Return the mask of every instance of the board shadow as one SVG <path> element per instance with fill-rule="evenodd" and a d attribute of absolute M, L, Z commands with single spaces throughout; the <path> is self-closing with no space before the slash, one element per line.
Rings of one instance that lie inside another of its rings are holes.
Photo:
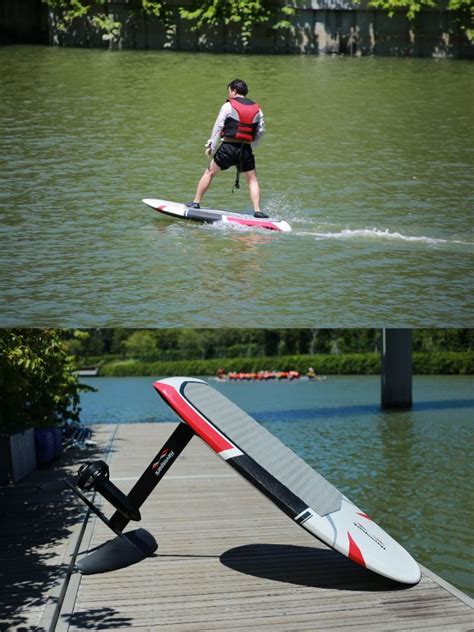
<path fill-rule="evenodd" d="M 221 563 L 229 568 L 242 573 L 270 580 L 317 588 L 359 591 L 391 591 L 407 589 L 409 586 L 390 580 L 357 565 L 335 551 L 301 546 L 281 544 L 268 544 L 260 543 L 231 548 L 220 556 Z"/>

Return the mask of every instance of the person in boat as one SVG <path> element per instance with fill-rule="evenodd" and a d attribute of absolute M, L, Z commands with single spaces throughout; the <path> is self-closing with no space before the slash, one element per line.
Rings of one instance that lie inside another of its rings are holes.
<path fill-rule="evenodd" d="M 317 376 L 315 369 L 313 367 L 309 367 L 307 371 L 307 377 L 310 379 L 315 379 Z"/>
<path fill-rule="evenodd" d="M 290 381 L 295 379 L 299 379 L 300 377 L 300 372 L 295 370 L 290 370 L 288 373 L 288 377 Z"/>
<path fill-rule="evenodd" d="M 224 368 L 223 367 L 219 367 L 217 370 L 216 375 L 217 378 L 221 380 L 225 380 L 227 376 Z"/>
<path fill-rule="evenodd" d="M 254 216 L 260 218 L 269 217 L 260 209 L 260 188 L 257 176 L 253 151 L 263 135 L 265 130 L 264 117 L 259 105 L 246 97 L 248 90 L 247 84 L 238 78 L 227 84 L 228 99 L 221 108 L 214 125 L 210 139 L 206 142 L 205 151 L 207 157 L 212 158 L 198 184 L 194 200 L 185 205 L 189 208 L 199 209 L 201 201 L 210 186 L 215 175 L 233 166 L 237 168 L 236 188 L 239 188 L 239 179 L 240 173 L 244 173 L 249 187 L 250 196 L 254 209 Z"/>

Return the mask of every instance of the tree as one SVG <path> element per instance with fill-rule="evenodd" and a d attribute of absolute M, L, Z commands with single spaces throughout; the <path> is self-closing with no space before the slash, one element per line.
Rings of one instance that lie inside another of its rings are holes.
<path fill-rule="evenodd" d="M 0 334 L 0 430 L 4 432 L 32 427 L 57 425 L 67 420 L 79 420 L 79 391 L 89 389 L 80 385 L 74 371 L 75 367 L 72 357 L 68 355 L 67 349 L 58 332 L 50 329 L 43 330 L 35 329 L 1 329 Z"/>
<path fill-rule="evenodd" d="M 148 360 L 156 358 L 157 354 L 156 343 L 156 339 L 153 330 L 137 330 L 130 335 L 128 339 L 123 343 L 129 355 L 141 360 Z"/>
<path fill-rule="evenodd" d="M 67 330 L 60 334 L 67 343 L 70 353 L 80 358 L 81 365 L 99 361 L 98 356 L 104 360 L 110 359 L 109 355 L 152 361 L 234 358 L 239 357 L 276 357 L 285 355 L 343 354 L 379 352 L 381 348 L 381 329 L 295 329 L 289 328 L 279 329 L 229 328 L 207 329 L 136 329 L 102 329 L 88 330 L 85 337 L 78 338 L 78 334 Z M 413 351 L 427 352 L 442 351 L 468 351 L 474 349 L 474 330 L 452 329 L 422 329 L 413 331 Z"/>

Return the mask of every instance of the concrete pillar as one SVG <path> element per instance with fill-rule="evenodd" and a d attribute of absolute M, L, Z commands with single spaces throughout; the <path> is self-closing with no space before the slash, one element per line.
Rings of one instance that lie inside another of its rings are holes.
<path fill-rule="evenodd" d="M 412 362 L 411 329 L 383 329 L 382 333 L 383 337 L 381 372 L 381 409 L 407 409 L 412 407 Z"/>

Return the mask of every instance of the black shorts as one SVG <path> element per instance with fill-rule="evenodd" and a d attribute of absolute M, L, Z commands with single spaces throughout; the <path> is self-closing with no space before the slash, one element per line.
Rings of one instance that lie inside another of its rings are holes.
<path fill-rule="evenodd" d="M 225 170 L 235 165 L 241 172 L 246 172 L 255 170 L 255 159 L 253 154 L 251 145 L 247 143 L 243 143 L 223 142 L 217 150 L 213 158 L 214 162 L 219 166 L 221 170 Z"/>

